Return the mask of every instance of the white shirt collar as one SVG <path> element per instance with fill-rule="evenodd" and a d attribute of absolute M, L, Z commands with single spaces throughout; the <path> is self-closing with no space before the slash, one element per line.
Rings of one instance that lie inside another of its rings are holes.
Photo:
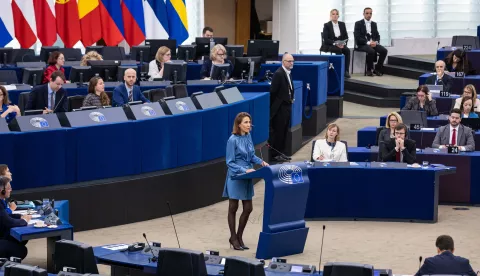
<path fill-rule="evenodd" d="M 364 19 L 364 20 L 366 24 L 370 24 L 371 22 L 371 20 L 368 20 Z"/>
<path fill-rule="evenodd" d="M 47 82 L 48 92 L 49 96 L 51 94 L 55 92 L 53 91 L 50 85 L 50 81 L 48 84 Z"/>
<path fill-rule="evenodd" d="M 453 129 L 457 130 L 458 133 L 459 125 L 455 126 L 457 127 L 453 127 L 450 123 L 450 130 L 452 133 Z"/>
<path fill-rule="evenodd" d="M 334 23 L 333 21 L 331 21 L 334 26 L 338 26 L 339 25 L 339 21 L 336 22 L 338 23 Z"/>
<path fill-rule="evenodd" d="M 286 68 L 282 65 L 283 70 L 289 75 L 290 75 L 291 71 Z"/>

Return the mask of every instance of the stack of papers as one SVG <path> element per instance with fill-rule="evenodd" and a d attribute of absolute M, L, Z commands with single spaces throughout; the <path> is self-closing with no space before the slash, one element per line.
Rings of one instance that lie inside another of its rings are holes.
<path fill-rule="evenodd" d="M 119 250 L 123 250 L 128 248 L 128 245 L 126 244 L 115 244 L 111 245 L 103 246 L 102 248 L 114 251 Z"/>

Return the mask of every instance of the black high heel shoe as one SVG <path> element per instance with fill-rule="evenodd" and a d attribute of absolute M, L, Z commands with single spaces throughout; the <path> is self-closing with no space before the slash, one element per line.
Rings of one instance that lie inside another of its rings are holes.
<path fill-rule="evenodd" d="M 250 248 L 246 246 L 241 238 L 238 239 L 238 240 L 240 247 L 244 249 L 245 250 L 251 249 Z"/>
<path fill-rule="evenodd" d="M 240 246 L 239 242 L 236 240 L 229 239 L 230 247 L 231 248 L 233 247 L 234 250 L 242 251 L 245 249 L 241 246 Z M 235 243 L 236 241 L 236 245 Z"/>

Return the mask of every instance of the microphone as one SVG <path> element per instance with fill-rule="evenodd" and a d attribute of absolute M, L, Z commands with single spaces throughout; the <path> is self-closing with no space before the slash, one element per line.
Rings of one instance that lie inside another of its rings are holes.
<path fill-rule="evenodd" d="M 57 104 L 52 111 L 53 114 L 57 108 L 60 104 L 65 96 L 65 93 L 64 93 L 61 98 L 59 102 Z M 53 92 L 56 93 L 58 92 Z"/>
<path fill-rule="evenodd" d="M 318 271 L 322 270 L 321 269 L 321 261 L 322 259 L 323 249 L 324 235 L 326 227 L 327 226 L 323 225 L 322 238 L 321 247 L 320 258 L 319 262 Z"/>
<path fill-rule="evenodd" d="M 178 247 L 181 248 L 179 241 L 178 235 L 176 229 L 172 213 L 169 201 L 167 201 L 167 205 L 169 210 L 169 215 L 170 213 L 171 218 L 175 233 L 177 239 Z"/>
<path fill-rule="evenodd" d="M 424 131 L 421 129 L 420 128 L 421 134 L 421 138 L 420 143 L 421 141 L 420 148 L 420 150 L 421 148 L 423 152 L 423 139 Z"/>
<path fill-rule="evenodd" d="M 438 51 L 440 43 L 440 41 L 437 41 L 437 51 Z"/>
<path fill-rule="evenodd" d="M 146 241 L 151 253 L 152 253 L 153 257 L 151 259 L 152 262 L 157 262 L 158 258 L 159 257 L 154 256 L 156 255 L 154 254 L 150 244 L 147 238 L 145 233 L 143 233 L 143 236 Z"/>
<path fill-rule="evenodd" d="M 420 270 L 422 259 L 423 261 L 423 257 L 421 255 L 419 258 L 419 270 Z"/>
<path fill-rule="evenodd" d="M 288 160 L 291 160 L 291 157 L 289 157 L 283 153 L 274 148 L 268 143 L 265 145 L 269 148 L 274 150 L 274 151 L 278 153 L 283 157 Z"/>

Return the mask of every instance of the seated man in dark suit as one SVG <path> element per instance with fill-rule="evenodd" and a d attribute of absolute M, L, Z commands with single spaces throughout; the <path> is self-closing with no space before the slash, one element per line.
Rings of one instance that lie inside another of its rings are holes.
<path fill-rule="evenodd" d="M 453 255 L 454 251 L 454 242 L 451 236 L 445 235 L 441 235 L 436 239 L 437 255 L 433 257 L 426 258 L 424 263 L 419 270 L 414 276 L 429 275 L 466 275 L 473 276 L 477 275 L 473 270 L 470 264 L 468 259 L 460 257 Z"/>
<path fill-rule="evenodd" d="M 19 227 L 26 226 L 31 217 L 30 215 L 26 215 L 8 214 L 7 207 L 6 198 L 9 198 L 11 193 L 12 189 L 9 178 L 4 176 L 0 176 L 0 246 L 0 258 L 4 258 L 17 257 L 23 259 L 27 256 L 27 248 L 25 247 L 25 243 L 21 243 L 10 236 L 10 229 L 15 227 Z"/>
<path fill-rule="evenodd" d="M 356 44 L 359 50 L 366 52 L 367 54 L 366 60 L 367 64 L 367 72 L 366 72 L 368 76 L 373 76 L 373 74 L 379 76 L 383 76 L 383 64 L 386 58 L 388 51 L 386 48 L 380 45 L 380 34 L 379 34 L 376 22 L 371 21 L 372 13 L 372 9 L 368 7 L 364 9 L 364 19 L 360 20 L 355 23 L 354 32 L 354 36 Z M 380 56 L 374 70 L 373 63 L 378 52 Z"/>
<path fill-rule="evenodd" d="M 139 86 L 135 85 L 137 77 L 135 70 L 130 68 L 124 72 L 124 79 L 125 83 L 118 86 L 114 89 L 113 93 L 112 106 L 122 106 L 131 102 L 135 101 L 150 102 L 142 93 Z"/>
<path fill-rule="evenodd" d="M 437 132 L 432 144 L 432 148 L 445 148 L 449 146 L 458 146 L 459 151 L 475 151 L 475 142 L 472 130 L 469 128 L 460 124 L 462 111 L 459 109 L 453 109 L 450 113 L 449 120 L 449 124 L 445 126 L 440 127 Z"/>
<path fill-rule="evenodd" d="M 345 23 L 338 20 L 339 16 L 339 11 L 336 9 L 332 9 L 330 12 L 330 21 L 324 24 L 323 33 L 323 42 L 320 51 L 327 52 L 331 52 L 337 54 L 343 54 L 345 57 L 344 63 L 345 65 L 345 78 L 350 78 L 349 70 L 350 60 L 350 50 L 347 45 L 342 43 L 338 44 L 335 42 L 345 40 L 348 42 L 348 35 Z"/>
<path fill-rule="evenodd" d="M 56 71 L 51 74 L 49 82 L 45 84 L 34 87 L 30 93 L 27 104 L 24 110 L 43 110 L 44 114 L 50 113 L 61 112 L 67 112 L 68 108 L 67 93 L 62 87 L 65 82 L 65 78 L 64 74 L 60 71 Z"/>
<path fill-rule="evenodd" d="M 445 68 L 446 66 L 444 61 L 440 60 L 438 60 L 435 64 L 436 74 L 428 77 L 426 80 L 425 84 L 428 85 L 443 85 L 443 91 L 451 92 L 451 91 L 453 84 L 453 77 L 447 74 L 445 74 Z"/>
<path fill-rule="evenodd" d="M 407 128 L 405 124 L 400 123 L 395 126 L 394 132 L 395 137 L 386 142 L 381 142 L 379 146 L 381 151 L 379 153 L 381 161 L 388 162 L 402 162 L 406 163 L 411 164 L 415 163 L 416 159 L 416 149 L 414 140 L 406 139 Z"/>

